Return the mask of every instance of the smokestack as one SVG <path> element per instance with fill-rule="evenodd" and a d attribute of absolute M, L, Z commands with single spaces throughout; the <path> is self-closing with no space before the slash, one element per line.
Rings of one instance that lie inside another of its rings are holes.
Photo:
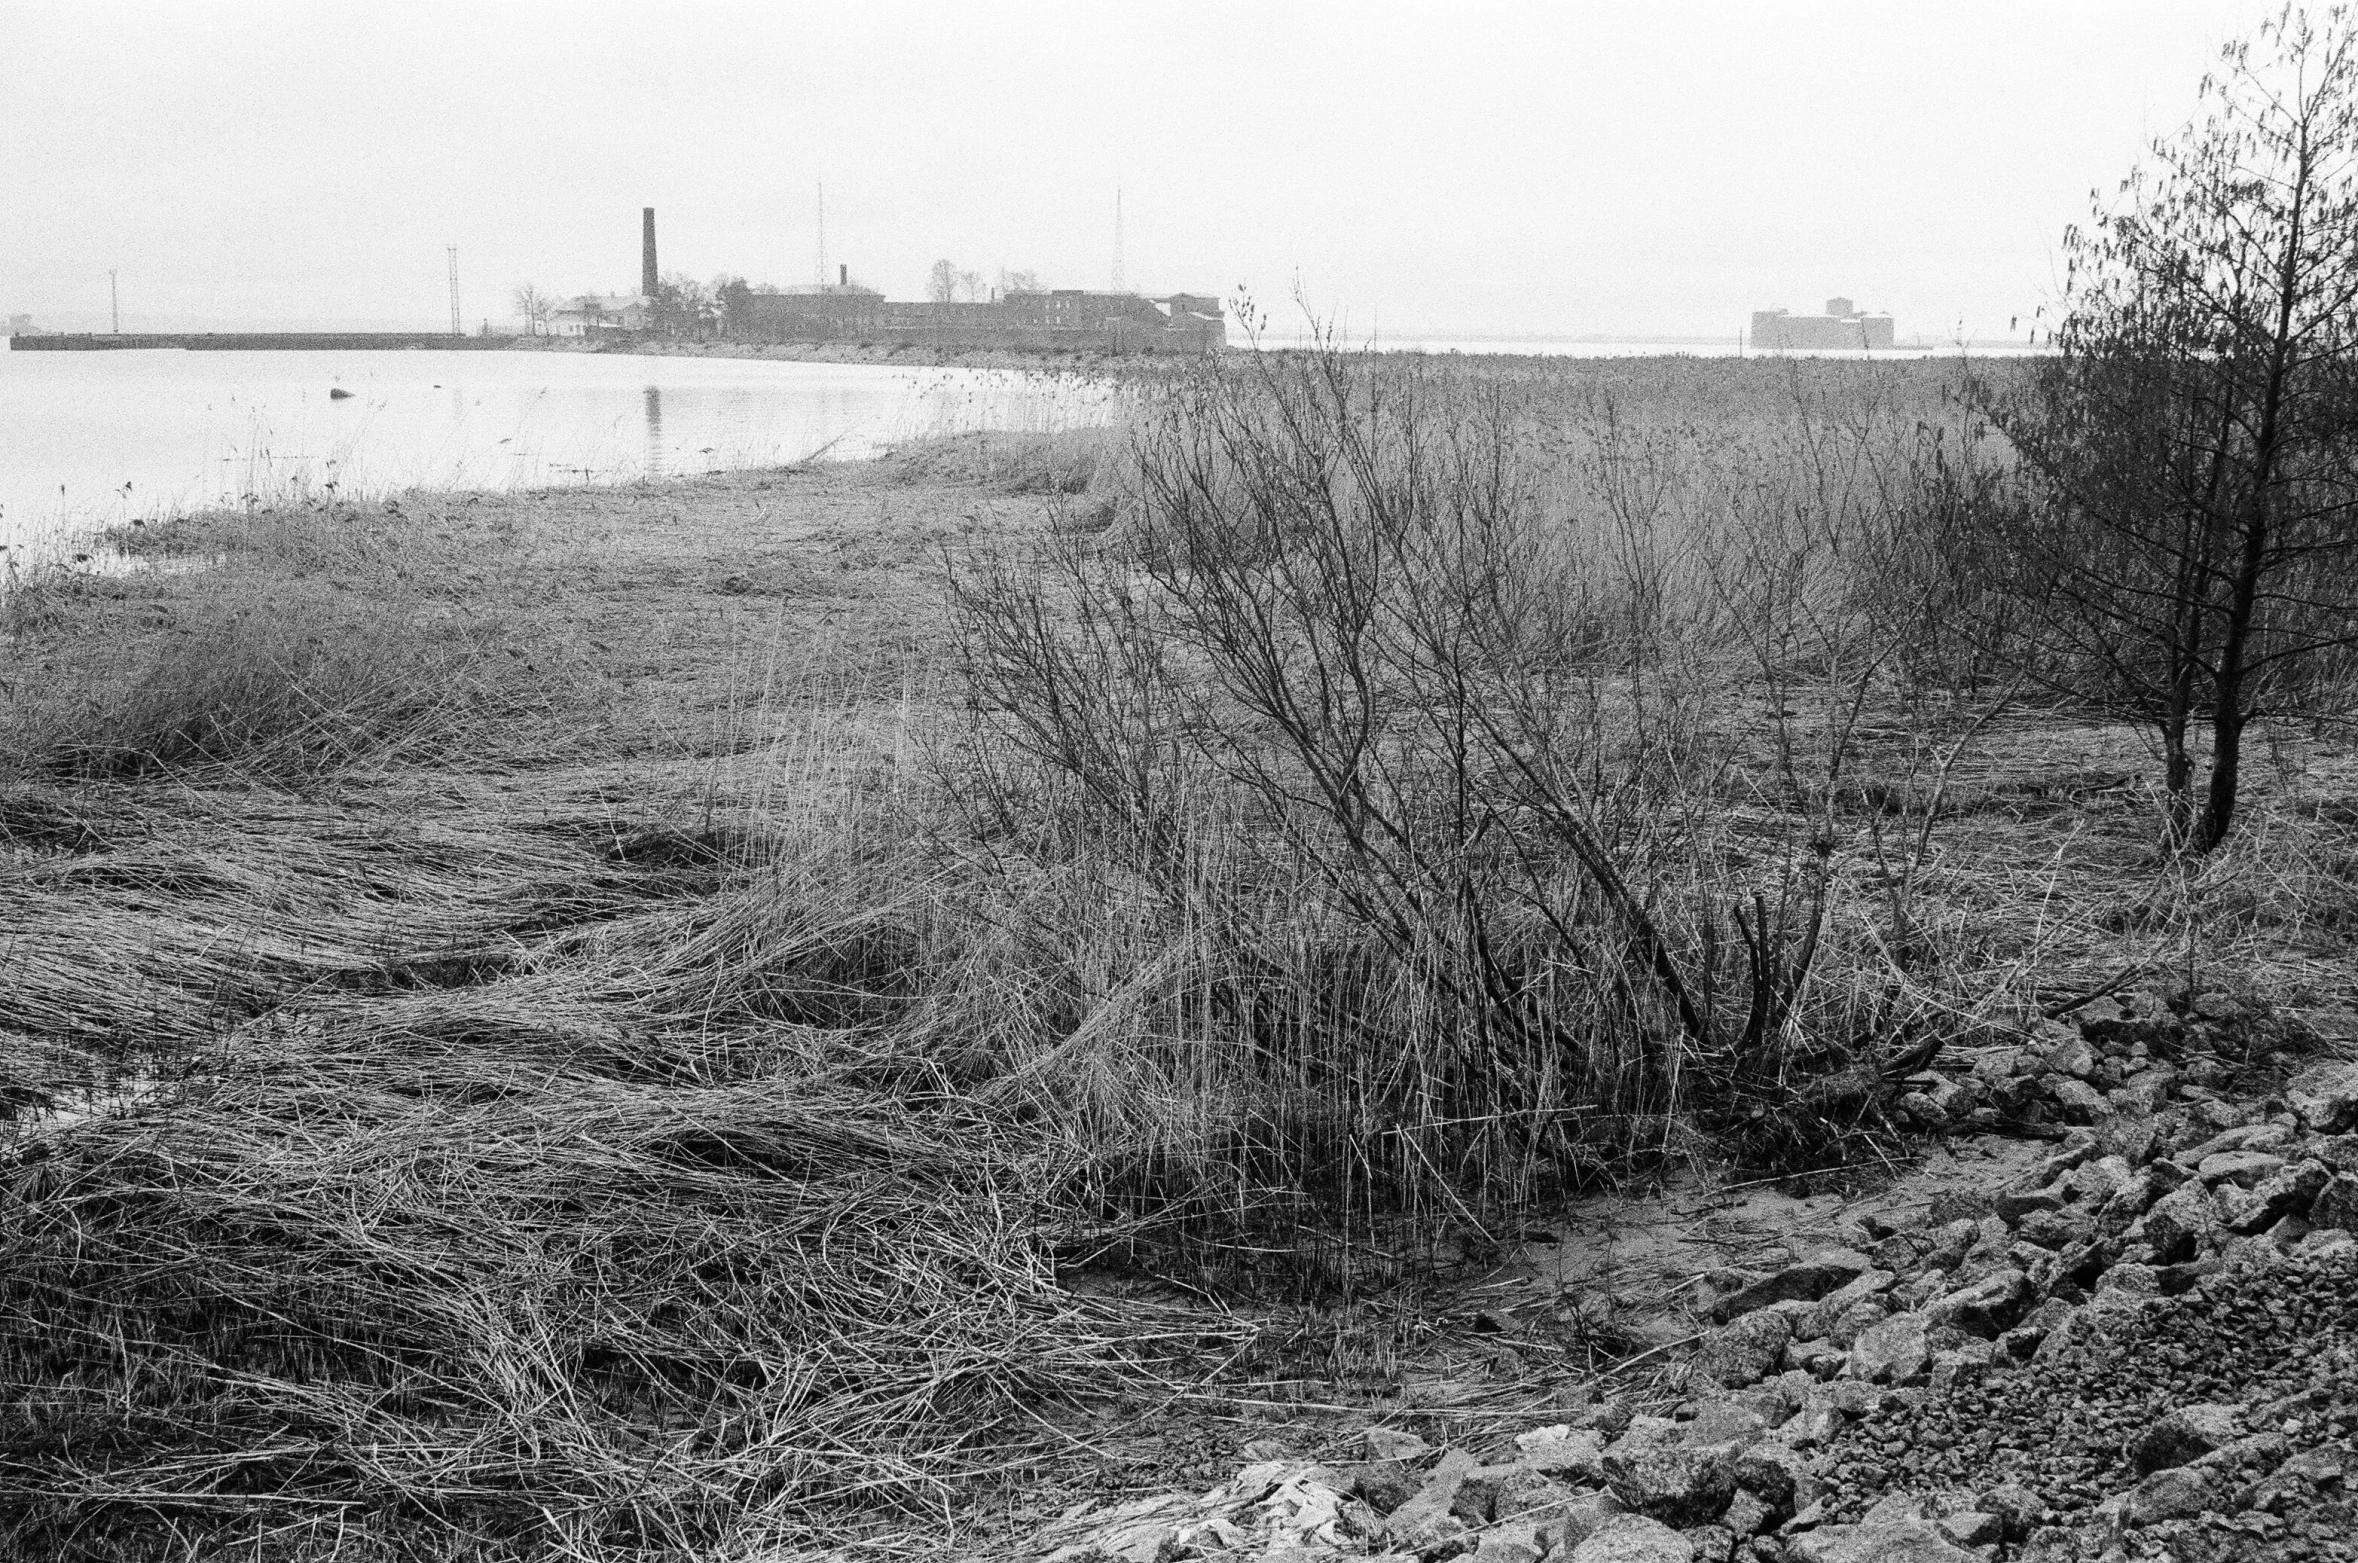
<path fill-rule="evenodd" d="M 658 274 L 655 217 L 655 208 L 643 208 L 642 294 L 651 300 L 658 291 Z"/>
<path fill-rule="evenodd" d="M 839 285 L 848 287 L 848 264 L 841 264 L 839 268 Z"/>

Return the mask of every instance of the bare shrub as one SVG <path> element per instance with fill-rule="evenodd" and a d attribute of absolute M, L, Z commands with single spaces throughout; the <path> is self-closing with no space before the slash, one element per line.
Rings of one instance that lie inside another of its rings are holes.
<path fill-rule="evenodd" d="M 1069 539 L 964 570 L 952 594 L 981 720 L 962 764 L 975 822 L 1025 909 L 1028 981 L 1070 1006 L 1035 1018 L 1062 1038 L 1013 1073 L 1064 1111 L 1072 1091 L 1134 1118 L 1169 1102 L 1189 1131 L 1134 1131 L 1187 1151 L 1188 1175 L 1375 1217 L 1402 1206 L 1468 1215 L 1690 1146 L 1689 1127 L 1746 1137 L 1786 1167 L 1867 1150 L 1839 1132 L 1872 1115 L 1882 1072 L 1913 1067 L 1938 1041 L 1938 1005 L 1896 972 L 1889 942 L 1838 929 L 1838 824 L 1862 705 L 1883 686 L 1920 610 L 1887 577 L 1914 517 L 1879 429 L 1825 432 L 1774 470 L 1695 462 L 1686 436 L 1624 427 L 1603 404 L 1567 431 L 1557 406 L 1431 365 L 1380 365 L 1331 351 L 1215 367 L 1169 387 L 1138 439 L 1139 520 L 1099 543 Z M 1083 957 L 1097 976 L 1077 984 L 1058 964 Z"/>

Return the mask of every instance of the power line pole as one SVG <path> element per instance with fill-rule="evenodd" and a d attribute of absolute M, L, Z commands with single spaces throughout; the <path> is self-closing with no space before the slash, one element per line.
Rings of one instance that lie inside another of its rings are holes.
<path fill-rule="evenodd" d="M 459 281 L 456 245 L 447 247 L 449 299 L 450 303 L 450 334 L 457 337 L 463 334 L 460 305 Z"/>
<path fill-rule="evenodd" d="M 1125 292 L 1124 234 L 1122 192 L 1117 184 L 1112 277 L 1112 291 L 1118 293 Z"/>
<path fill-rule="evenodd" d="M 110 286 L 110 314 L 113 334 L 120 334 L 119 311 L 119 296 L 117 286 L 117 273 L 115 269 L 109 268 Z"/>
<path fill-rule="evenodd" d="M 816 256 L 814 282 L 823 287 L 828 281 L 827 253 L 823 180 L 817 186 Z"/>

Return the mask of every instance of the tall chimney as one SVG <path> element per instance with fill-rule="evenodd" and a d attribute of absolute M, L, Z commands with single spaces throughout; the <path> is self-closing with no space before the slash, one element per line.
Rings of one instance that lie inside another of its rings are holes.
<path fill-rule="evenodd" d="M 839 268 L 839 285 L 848 287 L 848 264 L 841 264 Z"/>
<path fill-rule="evenodd" d="M 655 218 L 655 208 L 643 208 L 642 296 L 653 299 L 658 290 L 658 275 Z"/>

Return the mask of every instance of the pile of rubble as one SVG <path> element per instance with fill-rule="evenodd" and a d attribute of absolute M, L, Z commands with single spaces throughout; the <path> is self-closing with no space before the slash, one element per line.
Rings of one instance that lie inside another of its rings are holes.
<path fill-rule="evenodd" d="M 2350 1419 L 2283 1412 L 2287 1405 L 2341 1406 L 2354 1352 L 2315 1349 L 2348 1323 L 2358 1346 L 2358 1283 L 2348 1313 L 2319 1312 L 2306 1344 L 2283 1348 L 2318 1371 L 2290 1391 L 2273 1357 L 2252 1357 L 2233 1383 L 2206 1367 L 2240 1357 L 2224 1348 L 2168 1348 L 2187 1361 L 2151 1383 L 2121 1369 L 2121 1343 L 2237 1315 L 2238 1298 L 2358 1270 L 2358 1065 L 2321 1064 L 2246 1106 L 2225 1098 L 2217 1045 L 2251 1018 L 2226 1000 L 2180 1007 L 2136 997 L 2087 1005 L 2073 1026 L 2043 1022 L 2021 1047 L 1984 1051 L 1969 1074 L 1920 1077 L 1906 1105 L 1928 1123 L 2079 1121 L 2029 1173 L 1996 1190 L 1955 1192 L 1913 1218 L 1871 1218 L 1775 1270 L 1725 1270 L 1706 1276 L 1702 1307 L 1710 1326 L 1687 1363 L 1686 1400 L 1659 1417 L 1608 1402 L 1488 1448 L 1431 1450 L 1409 1434 L 1372 1428 L 1363 1458 L 1337 1464 L 1264 1459 L 1206 1498 L 1148 1499 L 1069 1524 L 1051 1539 L 1056 1562 L 1365 1557 L 1505 1563 L 1921 1563 L 2142 1556 L 2257 1507 L 2338 1503 Z M 2057 1397 L 2096 1395 L 2106 1373 L 2143 1386 L 2092 1423 Z M 2280 1523 L 2285 1558 L 2358 1556 Z M 2041 1460 L 2040 1449 L 2059 1440 L 2076 1453 Z"/>

